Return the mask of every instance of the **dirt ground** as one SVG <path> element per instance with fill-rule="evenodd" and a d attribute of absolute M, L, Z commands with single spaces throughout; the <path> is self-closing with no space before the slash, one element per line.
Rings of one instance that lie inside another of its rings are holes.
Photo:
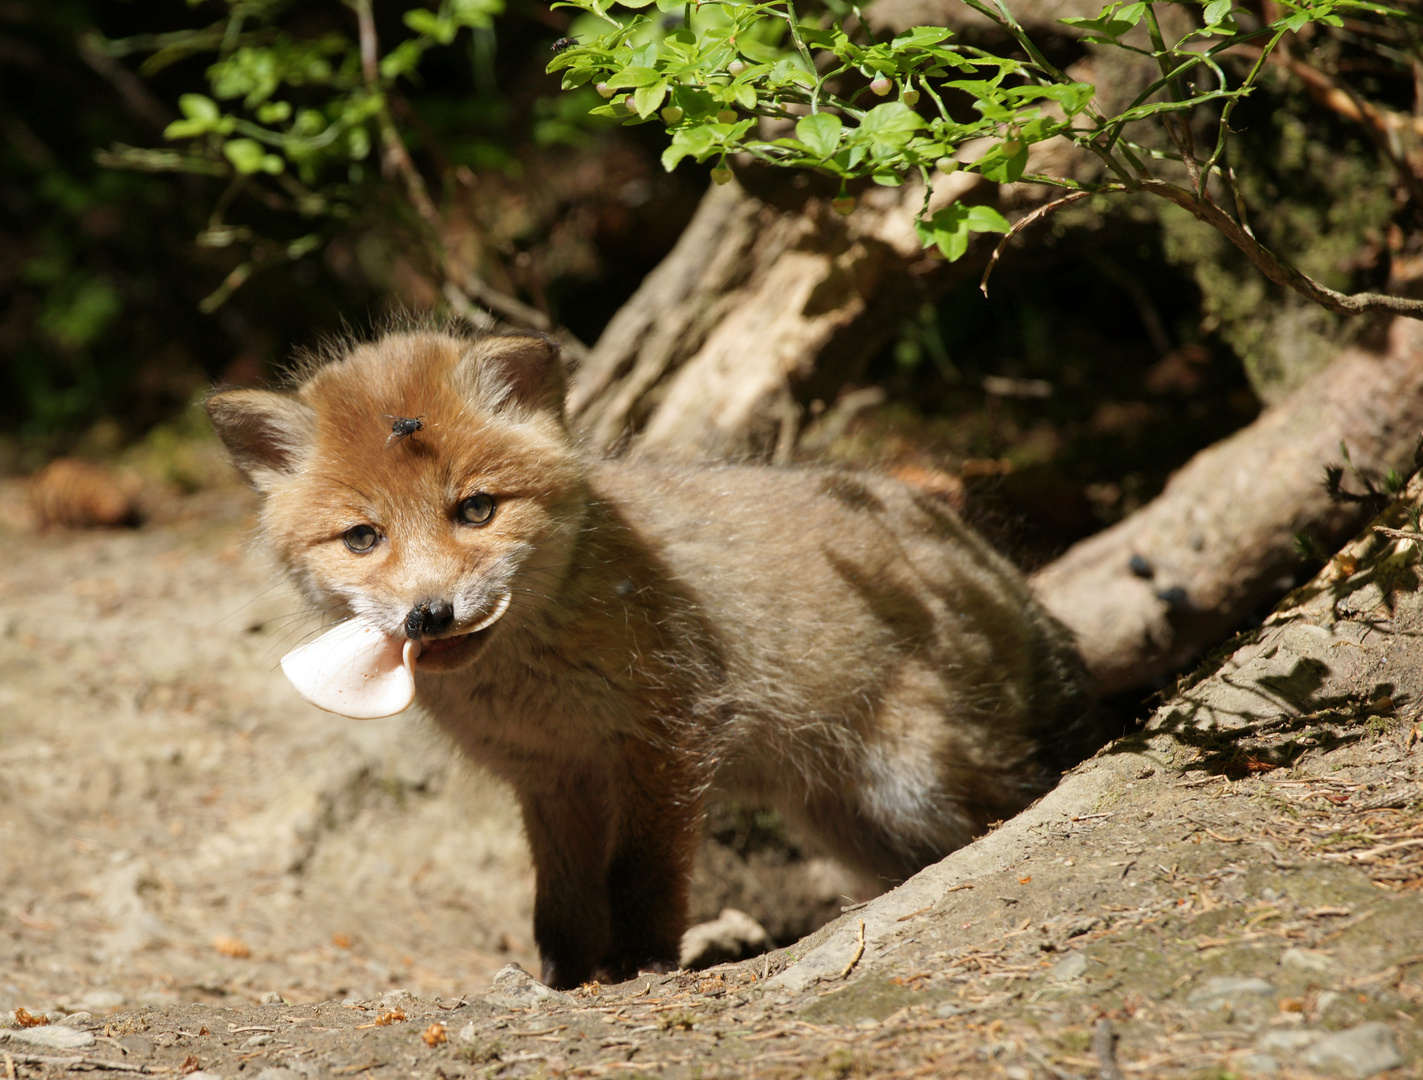
<path fill-rule="evenodd" d="M 459 761 L 417 717 L 352 722 L 302 705 L 277 670 L 277 659 L 311 627 L 249 546 L 252 502 L 232 488 L 177 501 L 139 531 L 0 533 L 0 1066 L 13 1078 L 97 1071 L 256 1077 L 523 1077 L 620 1075 L 802 1077 L 1423 1076 L 1423 777 L 1418 718 L 1423 702 L 1423 613 L 1411 556 L 1377 537 L 1356 546 L 1225 662 L 1157 710 L 1144 733 L 1110 747 L 1027 812 L 885 896 L 860 904 L 832 864 L 767 847 L 713 847 L 697 876 L 700 915 L 730 903 L 750 910 L 783 941 L 836 914 L 808 939 L 742 963 L 551 995 L 506 964 L 537 968 L 530 939 L 531 871 L 509 798 Z M 19 487 L 0 487 L 0 521 L 23 522 Z"/>

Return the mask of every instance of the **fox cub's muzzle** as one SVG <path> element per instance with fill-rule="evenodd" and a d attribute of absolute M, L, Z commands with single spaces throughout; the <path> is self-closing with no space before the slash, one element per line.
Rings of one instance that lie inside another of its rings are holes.
<path fill-rule="evenodd" d="M 407 615 L 404 626 L 407 637 L 416 640 L 441 633 L 449 628 L 453 623 L 454 613 L 452 605 L 447 600 L 428 600 L 416 604 Z"/>

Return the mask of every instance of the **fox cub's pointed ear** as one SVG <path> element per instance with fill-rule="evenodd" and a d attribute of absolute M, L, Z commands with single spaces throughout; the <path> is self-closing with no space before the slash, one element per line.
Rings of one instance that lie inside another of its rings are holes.
<path fill-rule="evenodd" d="M 233 464 L 254 487 L 265 493 L 281 476 L 295 472 L 314 437 L 315 413 L 308 405 L 288 395 L 258 390 L 234 390 L 214 394 L 205 401 L 205 408 Z"/>
<path fill-rule="evenodd" d="M 546 411 L 563 420 L 566 385 L 564 366 L 556 342 L 544 335 L 531 332 L 515 332 L 478 339 L 471 344 L 460 363 L 459 376 L 462 388 L 470 398 L 487 407 L 498 409 L 510 406 L 527 411 Z"/>

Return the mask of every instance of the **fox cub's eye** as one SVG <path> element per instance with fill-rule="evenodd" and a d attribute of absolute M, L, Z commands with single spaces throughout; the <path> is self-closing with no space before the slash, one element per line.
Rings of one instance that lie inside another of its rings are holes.
<path fill-rule="evenodd" d="M 357 553 L 365 553 L 370 551 L 375 545 L 378 539 L 378 533 L 371 525 L 358 525 L 346 530 L 342 537 L 348 549 Z"/>
<path fill-rule="evenodd" d="M 465 499 L 458 504 L 457 513 L 458 519 L 465 524 L 482 525 L 486 523 L 492 518 L 495 507 L 495 501 L 492 496 L 481 493 Z"/>

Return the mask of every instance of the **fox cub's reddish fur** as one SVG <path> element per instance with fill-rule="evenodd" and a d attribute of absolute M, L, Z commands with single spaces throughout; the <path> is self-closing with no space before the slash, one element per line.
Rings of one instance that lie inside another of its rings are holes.
<path fill-rule="evenodd" d="M 518 797 L 536 869 L 535 932 L 546 982 L 559 987 L 675 966 L 686 921 L 688 879 L 708 788 L 774 807 L 851 867 L 885 884 L 904 878 L 1027 804 L 1101 741 L 1069 634 L 1037 605 L 1020 576 L 936 499 L 883 477 L 828 469 L 682 468 L 590 458 L 565 428 L 563 371 L 555 346 L 539 335 L 392 334 L 309 368 L 293 393 L 237 390 L 214 394 L 206 406 L 236 466 L 263 496 L 263 532 L 291 579 L 315 606 L 332 616 L 364 615 L 392 634 L 421 637 L 416 700 L 469 756 L 508 781 Z M 508 613 L 486 629 L 468 633 L 510 591 Z M 399 418 L 420 418 L 419 428 L 392 438 Z"/>

